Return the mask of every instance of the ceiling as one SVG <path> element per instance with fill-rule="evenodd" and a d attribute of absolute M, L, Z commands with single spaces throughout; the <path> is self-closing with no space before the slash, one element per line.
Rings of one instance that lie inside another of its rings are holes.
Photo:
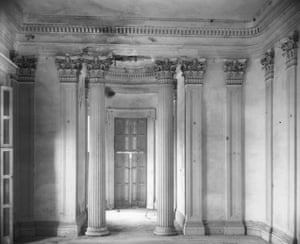
<path fill-rule="evenodd" d="M 244 21 L 250 21 L 254 18 L 258 17 L 266 8 L 276 4 L 280 0 L 21 0 L 24 7 L 24 12 L 28 14 L 39 15 L 58 15 L 62 16 L 66 15 L 75 16 L 103 16 L 126 17 L 172 19 L 176 18 L 183 19 L 210 19 Z"/>

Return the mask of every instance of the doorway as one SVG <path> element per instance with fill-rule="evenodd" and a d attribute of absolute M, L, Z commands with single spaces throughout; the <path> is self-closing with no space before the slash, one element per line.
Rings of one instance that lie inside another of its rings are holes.
<path fill-rule="evenodd" d="M 115 208 L 121 209 L 122 208 L 146 208 L 147 188 L 147 118 L 115 118 L 114 155 L 115 153 L 115 178 L 114 182 L 115 188 Z"/>

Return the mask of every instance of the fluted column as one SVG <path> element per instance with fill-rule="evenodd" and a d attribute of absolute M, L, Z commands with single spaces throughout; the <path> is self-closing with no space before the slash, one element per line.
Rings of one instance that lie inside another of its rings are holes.
<path fill-rule="evenodd" d="M 183 231 L 185 235 L 205 235 L 205 230 L 203 222 L 203 177 L 202 142 L 202 105 L 203 83 L 204 75 L 206 67 L 206 63 L 205 59 L 195 59 L 191 60 L 183 60 L 182 62 L 184 75 L 185 91 L 185 113 L 183 117 L 185 120 L 185 126 L 184 130 L 185 134 L 185 179 L 186 217 Z"/>
<path fill-rule="evenodd" d="M 226 207 L 226 221 L 224 229 L 224 234 L 229 235 L 244 234 L 245 230 L 243 223 L 243 205 L 244 201 L 243 194 L 244 176 L 243 147 L 244 143 L 243 132 L 243 88 L 242 90 L 243 81 L 246 70 L 246 59 L 240 59 L 238 60 L 225 60 L 224 66 L 224 70 L 226 78 L 227 101 L 226 108 L 226 163 L 225 167 L 226 171 L 225 195 Z"/>
<path fill-rule="evenodd" d="M 158 117 L 157 128 L 158 132 L 157 145 L 157 186 L 158 190 L 157 195 L 157 208 L 158 212 L 157 221 L 157 226 L 155 227 L 154 234 L 159 235 L 172 235 L 176 234 L 174 226 L 174 188 L 173 183 L 174 185 L 173 177 L 174 173 L 173 151 L 174 148 L 173 141 L 173 84 L 172 73 L 168 64 L 168 71 L 164 67 L 158 71 L 159 92 L 158 97 Z"/>
<path fill-rule="evenodd" d="M 296 186 L 297 182 L 297 168 L 299 168 L 300 164 L 297 165 L 297 153 L 296 149 L 297 143 L 297 109 L 300 110 L 297 107 L 297 92 L 297 54 L 298 34 L 296 31 L 293 35 L 288 37 L 282 40 L 282 46 L 283 54 L 286 58 L 286 80 L 288 89 L 287 91 L 288 105 L 287 103 L 288 111 L 287 115 L 288 119 L 288 177 L 289 181 L 288 196 L 288 225 L 289 231 L 292 237 L 296 239 L 297 227 L 296 223 L 297 219 L 296 214 L 298 214 L 298 225 L 299 223 L 299 214 L 296 210 L 297 194 L 297 190 Z M 298 189 L 298 195 L 300 192 Z"/>
<path fill-rule="evenodd" d="M 85 235 L 94 236 L 101 236 L 108 235 L 109 232 L 106 226 L 105 211 L 105 140 L 105 100 L 104 91 L 105 87 L 103 83 L 96 82 L 94 83 L 90 83 L 89 91 L 90 113 L 90 151 L 88 187 L 88 227 Z"/>
<path fill-rule="evenodd" d="M 274 51 L 275 50 L 271 49 L 266 52 L 261 60 L 262 67 L 265 72 L 265 83 L 266 87 L 265 91 L 266 121 L 266 220 L 270 230 L 266 231 L 268 236 L 263 236 L 264 240 L 270 241 L 271 236 L 270 235 L 271 229 L 273 225 L 273 90 L 274 68 Z"/>

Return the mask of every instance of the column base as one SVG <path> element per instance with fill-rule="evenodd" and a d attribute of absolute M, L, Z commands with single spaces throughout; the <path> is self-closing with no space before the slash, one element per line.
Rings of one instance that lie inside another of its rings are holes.
<path fill-rule="evenodd" d="M 110 233 L 107 228 L 108 227 L 98 228 L 94 228 L 88 227 L 86 232 L 85 235 L 88 236 L 106 236 L 110 234 Z"/>
<path fill-rule="evenodd" d="M 160 236 L 170 236 L 177 235 L 177 231 L 175 230 L 174 226 L 170 227 L 166 227 L 156 226 L 154 230 L 154 234 Z"/>
<path fill-rule="evenodd" d="M 196 235 L 201 236 L 205 235 L 205 228 L 202 221 L 186 221 L 184 226 L 183 231 L 184 235 Z"/>
<path fill-rule="evenodd" d="M 245 227 L 243 223 L 239 221 L 229 221 L 231 222 L 226 222 L 224 228 L 224 235 L 245 235 Z"/>

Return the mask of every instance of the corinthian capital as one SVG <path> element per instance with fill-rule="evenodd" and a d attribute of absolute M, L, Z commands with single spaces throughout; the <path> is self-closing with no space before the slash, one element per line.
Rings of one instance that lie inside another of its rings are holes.
<path fill-rule="evenodd" d="M 287 57 L 286 58 L 286 62 L 287 68 L 293 65 L 296 65 L 297 63 L 297 50 L 299 38 L 298 32 L 296 30 L 293 35 L 287 37 L 282 40 L 281 41 L 281 48 L 283 52 L 283 56 Z"/>
<path fill-rule="evenodd" d="M 194 84 L 201 83 L 199 84 L 203 83 L 204 76 L 206 69 L 206 59 L 200 59 L 196 58 L 194 59 L 186 60 L 182 60 L 181 62 L 182 68 L 186 83 L 196 83 Z"/>
<path fill-rule="evenodd" d="M 261 60 L 262 69 L 265 71 L 265 78 L 266 80 L 273 79 L 274 73 L 274 49 L 272 48 L 266 52 Z"/>
<path fill-rule="evenodd" d="M 226 78 L 226 83 L 227 85 L 231 85 L 242 84 L 246 70 L 247 66 L 247 60 L 245 59 L 228 59 L 224 60 L 224 70 Z"/>
<path fill-rule="evenodd" d="M 12 58 L 12 59 L 14 63 L 18 66 L 17 75 L 18 82 L 19 81 L 25 82 L 28 81 L 34 81 L 37 62 L 37 58 L 34 56 L 33 55 L 29 56 L 21 56 L 17 55 Z"/>
<path fill-rule="evenodd" d="M 60 80 L 66 82 L 76 82 L 78 78 L 79 73 L 82 68 L 82 64 L 86 64 L 86 74 L 89 79 L 99 79 L 104 77 L 104 71 L 107 71 L 112 63 L 112 58 L 106 58 L 99 56 L 95 56 L 83 54 L 79 55 L 70 55 L 66 54 L 65 56 L 56 56 L 56 63 L 59 74 Z"/>
<path fill-rule="evenodd" d="M 155 64 L 154 69 L 156 73 L 156 77 L 157 79 L 165 82 L 169 82 L 173 80 L 173 77 L 176 71 L 177 64 L 178 64 L 177 60 L 172 60 L 165 58 L 167 59 L 159 59 L 155 60 Z"/>

